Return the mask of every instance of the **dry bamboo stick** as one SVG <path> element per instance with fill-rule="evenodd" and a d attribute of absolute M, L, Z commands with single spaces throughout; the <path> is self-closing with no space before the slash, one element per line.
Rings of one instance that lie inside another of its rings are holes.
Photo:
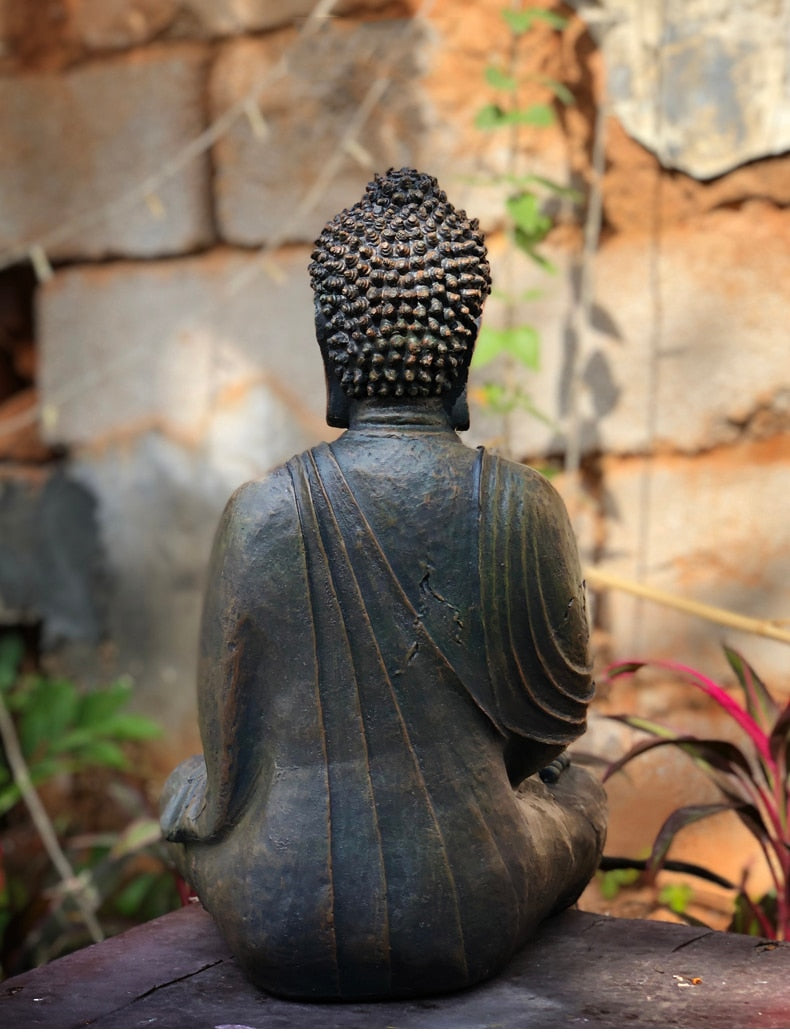
<path fill-rule="evenodd" d="M 790 629 L 781 626 L 783 622 L 752 618 L 714 606 L 686 599 L 668 592 L 589 566 L 585 571 L 586 580 L 593 588 L 610 588 L 627 592 L 631 594 L 674 609 L 688 613 L 706 620 L 732 628 L 790 644 Z"/>

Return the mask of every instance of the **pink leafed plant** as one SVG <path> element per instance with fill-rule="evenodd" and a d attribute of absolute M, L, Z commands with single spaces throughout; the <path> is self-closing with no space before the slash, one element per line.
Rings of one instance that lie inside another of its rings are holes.
<path fill-rule="evenodd" d="M 725 646 L 725 654 L 743 690 L 746 704 L 742 706 L 725 688 L 690 667 L 670 661 L 630 661 L 612 665 L 605 674 L 610 681 L 649 666 L 681 674 L 720 706 L 746 733 L 750 746 L 746 752 L 733 742 L 679 734 L 656 723 L 631 716 L 620 716 L 615 719 L 649 735 L 608 768 L 604 781 L 635 757 L 668 744 L 682 750 L 715 784 L 723 797 L 720 803 L 684 806 L 672 812 L 658 832 L 645 868 L 650 875 L 661 869 L 676 834 L 684 827 L 724 810 L 733 810 L 759 843 L 773 881 L 773 889 L 757 901 L 747 895 L 745 872 L 736 899 L 732 930 L 756 933 L 774 940 L 790 941 L 790 763 L 790 701 L 782 708 L 740 653 Z"/>

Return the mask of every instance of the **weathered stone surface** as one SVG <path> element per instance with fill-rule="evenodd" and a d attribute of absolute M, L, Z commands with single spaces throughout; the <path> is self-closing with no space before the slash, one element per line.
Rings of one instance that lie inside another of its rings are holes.
<path fill-rule="evenodd" d="M 123 48 L 145 43 L 162 34 L 173 37 L 206 38 L 265 31 L 306 19 L 317 5 L 315 0 L 199 0 L 70 0 L 70 33 L 84 45 L 92 49 Z M 389 0 L 365 0 L 361 3 L 350 0 L 337 0 L 331 14 L 338 15 L 362 8 L 372 10 L 385 6 Z"/>
<path fill-rule="evenodd" d="M 99 642 L 103 629 L 104 568 L 95 509 L 95 500 L 88 491 L 62 470 L 15 475 L 9 468 L 0 480 L 0 624 L 42 623 L 42 645 L 50 649 L 64 641 Z"/>
<path fill-rule="evenodd" d="M 170 25 L 176 16 L 179 5 L 176 0 L 79 0 L 70 4 L 70 33 L 85 46 L 93 50 L 118 49 L 148 42 Z"/>
<path fill-rule="evenodd" d="M 606 544 L 601 566 L 627 577 L 643 578 L 646 584 L 689 598 L 757 618 L 784 620 L 790 615 L 790 530 L 787 519 L 787 501 L 790 496 L 790 436 L 784 434 L 771 439 L 743 444 L 709 454 L 706 459 L 663 456 L 650 461 L 608 459 L 604 465 L 606 501 Z M 740 649 L 769 685 L 790 691 L 786 645 L 717 626 L 706 621 L 617 592 L 610 593 L 606 610 L 619 657 L 667 658 L 690 664 L 715 677 L 733 678 L 720 649 L 722 639 Z"/>
<path fill-rule="evenodd" d="M 609 94 L 616 112 L 629 132 L 657 154 L 664 164 L 703 179 L 717 176 L 747 161 L 782 152 L 790 148 L 790 89 L 786 73 L 790 51 L 790 24 L 786 7 L 771 0 L 749 0 L 735 5 L 724 0 L 689 0 L 681 4 L 646 5 L 638 0 L 606 0 L 594 9 L 598 25 L 608 70 Z M 588 4 L 571 2 L 584 14 Z"/>
<path fill-rule="evenodd" d="M 41 292 L 38 315 L 42 338 L 41 385 L 48 439 L 78 447 L 71 473 L 97 497 L 101 531 L 113 580 L 108 605 L 108 634 L 115 647 L 111 670 L 104 667 L 102 677 L 125 673 L 134 676 L 142 705 L 150 707 L 175 731 L 194 724 L 194 672 L 204 572 L 218 516 L 234 488 L 325 436 L 323 375 L 312 323 L 312 304 L 307 276 L 308 249 L 285 249 L 263 268 L 249 254 L 227 251 L 171 262 L 74 268 L 59 272 Z M 234 294 L 239 277 L 247 286 Z"/>
<path fill-rule="evenodd" d="M 596 297 L 616 323 L 620 338 L 600 334 L 588 357 L 587 387 L 593 399 L 600 390 L 617 392 L 616 405 L 596 422 L 599 441 L 604 450 L 639 451 L 660 442 L 690 452 L 735 440 L 743 427 L 761 409 L 773 410 L 779 423 L 788 419 L 787 351 L 783 328 L 790 317 L 789 300 L 774 288 L 783 278 L 790 249 L 790 212 L 754 201 L 739 212 L 716 212 L 662 235 L 653 252 L 641 241 L 624 241 L 602 249 L 596 262 Z"/>
<path fill-rule="evenodd" d="M 70 444 L 92 443 L 108 435 L 155 426 L 198 444 L 208 432 L 214 413 L 224 408 L 223 395 L 262 383 L 287 403 L 299 397 L 294 419 L 305 418 L 311 429 L 323 425 L 323 379 L 313 326 L 313 309 L 307 273 L 308 250 L 287 248 L 266 264 L 246 253 L 222 250 L 197 258 L 148 264 L 117 263 L 103 267 L 75 267 L 60 272 L 41 291 L 38 306 L 42 358 L 40 376 L 47 439 Z"/>
<path fill-rule="evenodd" d="M 746 427 L 758 434 L 790 428 L 790 401 L 785 330 L 790 320 L 790 302 L 776 286 L 785 276 L 790 245 L 790 212 L 756 201 L 736 212 L 714 211 L 686 225 L 668 228 L 653 251 L 645 239 L 618 237 L 605 244 L 594 259 L 595 304 L 592 327 L 578 356 L 578 421 L 583 451 L 643 452 L 658 444 L 690 453 L 736 440 Z M 541 337 L 541 370 L 537 373 L 517 374 L 539 409 L 557 423 L 556 433 L 521 408 L 510 417 L 509 448 L 517 456 L 564 452 L 566 436 L 573 422 L 570 381 L 574 344 L 570 307 L 576 294 L 576 273 L 564 255 L 557 256 L 558 277 L 544 277 L 525 261 L 517 257 L 513 282 L 542 288 L 541 298 L 516 307 L 516 320 L 537 326 Z M 501 325 L 504 313 L 502 301 L 490 300 L 485 318 L 490 325 Z M 495 288 L 509 282 L 500 255 L 493 251 L 492 265 Z M 494 437 L 503 422 L 486 417 L 472 427 Z M 480 370 L 475 383 L 489 375 Z"/>
<path fill-rule="evenodd" d="M 713 180 L 702 182 L 682 173 L 664 171 L 655 156 L 627 134 L 616 117 L 607 121 L 606 140 L 606 168 L 603 178 L 604 219 L 607 226 L 619 234 L 655 235 L 658 227 L 662 233 L 673 224 L 687 224 L 701 214 L 728 207 L 734 209 L 746 204 L 753 198 L 760 198 L 781 207 L 790 206 L 790 155 L 756 160 Z"/>
<path fill-rule="evenodd" d="M 83 452 L 71 465 L 69 474 L 96 498 L 102 540 L 106 546 L 111 584 L 107 601 L 106 632 L 112 645 L 111 658 L 103 658 L 102 678 L 129 675 L 134 680 L 136 706 L 157 717 L 174 736 L 195 732 L 195 694 L 198 633 L 205 574 L 212 541 L 222 509 L 234 489 L 307 445 L 286 406 L 262 383 L 227 398 L 206 424 L 202 447 L 194 448 L 154 431 L 95 452 Z M 95 674 L 83 666 L 85 657 L 64 658 L 83 674 Z"/>
<path fill-rule="evenodd" d="M 4 249 L 44 238 L 68 221 L 92 214 L 79 228 L 46 244 L 51 256 L 92 257 L 123 254 L 140 257 L 177 253 L 204 245 L 212 239 L 208 156 L 200 156 L 158 188 L 148 204 L 142 198 L 102 216 L 98 211 L 136 188 L 204 128 L 203 95 L 207 54 L 200 45 L 185 44 L 167 48 L 153 47 L 148 51 L 75 69 L 63 75 L 33 75 L 0 80 L 0 222 Z"/>
<path fill-rule="evenodd" d="M 237 122 L 214 147 L 216 204 L 219 228 L 225 241 L 247 245 L 278 239 L 312 242 L 328 218 L 358 200 L 373 171 L 406 165 L 421 167 L 428 113 L 416 83 L 425 54 L 424 30 L 416 23 L 388 20 L 366 23 L 330 22 L 298 49 L 285 70 L 278 65 L 283 52 L 295 43 L 295 31 L 289 30 L 258 40 L 241 40 L 225 46 L 211 71 L 210 92 L 212 114 L 218 115 L 249 92 L 258 81 L 267 83 L 258 100 L 262 124 L 246 119 Z M 347 129 L 375 76 L 392 77 L 393 81 L 354 140 L 355 146 L 344 156 L 341 148 L 339 166 L 318 198 L 311 214 L 299 216 L 298 209 L 329 163 L 334 160 Z"/>
<path fill-rule="evenodd" d="M 43 442 L 37 417 L 37 394 L 34 388 L 26 388 L 15 393 L 0 403 L 0 461 L 9 461 L 21 463 L 41 463 L 54 458 L 52 450 Z"/>

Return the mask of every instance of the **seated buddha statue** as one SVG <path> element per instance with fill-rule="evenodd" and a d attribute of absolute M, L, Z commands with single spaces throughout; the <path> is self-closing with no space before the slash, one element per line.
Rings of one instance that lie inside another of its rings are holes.
<path fill-rule="evenodd" d="M 560 758 L 584 729 L 592 685 L 584 588 L 568 515 L 554 487 L 536 471 L 463 443 L 456 432 L 468 426 L 467 373 L 491 278 L 478 223 L 454 208 L 432 177 L 406 169 L 375 177 L 360 202 L 331 219 L 316 243 L 309 269 L 314 294 L 317 337 L 325 368 L 330 426 L 347 428 L 339 438 L 293 458 L 267 476 L 239 487 L 228 503 L 216 535 L 202 620 L 198 682 L 199 724 L 205 753 L 178 766 L 164 789 L 161 821 L 178 867 L 207 909 L 250 978 L 266 991 L 290 998 L 364 1000 L 447 992 L 474 984 L 499 971 L 546 917 L 573 903 L 597 868 L 605 827 L 604 790 L 587 771 Z"/>

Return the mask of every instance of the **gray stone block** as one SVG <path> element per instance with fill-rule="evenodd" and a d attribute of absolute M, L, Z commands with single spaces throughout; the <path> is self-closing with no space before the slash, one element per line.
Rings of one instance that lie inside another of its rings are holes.
<path fill-rule="evenodd" d="M 630 134 L 656 153 L 663 164 L 702 179 L 718 176 L 746 162 L 786 151 L 790 145 L 790 89 L 787 76 L 790 30 L 786 6 L 770 0 L 748 0 L 735 4 L 722 0 L 692 0 L 676 5 L 649 5 L 637 0 L 604 0 L 593 27 L 599 27 L 608 76 L 608 89 L 615 111 Z M 587 5 L 574 2 L 584 18 Z"/>
<path fill-rule="evenodd" d="M 39 315 L 42 339 L 41 382 L 48 435 L 74 446 L 71 473 L 97 500 L 101 536 L 107 551 L 111 586 L 107 607 L 107 631 L 114 648 L 100 676 L 132 675 L 138 701 L 175 732 L 194 727 L 195 667 L 204 573 L 218 516 L 233 489 L 325 436 L 323 375 L 312 323 L 312 304 L 307 277 L 308 249 L 292 248 L 278 253 L 265 271 L 250 254 L 222 251 L 202 257 L 159 263 L 117 263 L 105 268 L 74 268 L 60 272 L 41 292 Z M 239 294 L 232 291 L 239 277 L 249 280 Z M 85 674 L 78 659 L 75 674 Z"/>
<path fill-rule="evenodd" d="M 288 410 L 260 384 L 239 397 L 230 398 L 207 426 L 203 445 L 197 448 L 154 431 L 97 451 L 86 450 L 71 463 L 70 475 L 96 498 L 101 537 L 106 549 L 110 589 L 107 600 L 106 631 L 112 646 L 103 662 L 102 678 L 129 676 L 134 681 L 136 706 L 153 715 L 175 735 L 195 736 L 196 727 L 194 710 L 199 626 L 206 572 L 213 536 L 226 500 L 241 483 L 263 473 L 309 443 L 292 421 Z M 82 676 L 95 674 L 82 657 L 67 658 Z"/>
<path fill-rule="evenodd" d="M 119 262 L 105 267 L 74 267 L 60 272 L 41 290 L 37 306 L 41 341 L 40 386 L 47 439 L 72 445 L 94 443 L 106 436 L 158 427 L 185 442 L 203 442 L 214 417 L 239 394 L 261 386 L 292 410 L 294 422 L 312 430 L 323 425 L 324 400 L 323 377 L 313 326 L 313 307 L 307 272 L 308 249 L 285 249 L 266 264 L 248 253 L 221 250 L 196 258 L 145 264 Z"/>
<path fill-rule="evenodd" d="M 154 192 L 147 202 L 141 198 L 106 215 L 99 214 L 101 207 L 113 203 L 144 182 L 204 128 L 203 102 L 207 54 L 200 44 L 182 44 L 79 67 L 64 74 L 40 74 L 0 80 L 0 222 L 4 249 L 44 238 L 70 220 L 90 216 L 78 229 L 46 245 L 51 257 L 158 256 L 188 251 L 207 244 L 212 238 L 209 156 L 196 158 Z"/>
<path fill-rule="evenodd" d="M 608 460 L 605 465 L 606 519 L 604 552 L 600 562 L 604 569 L 671 593 L 758 619 L 785 621 L 790 613 L 790 531 L 787 519 L 787 501 L 790 496 L 790 451 L 786 434 L 771 439 L 722 450 L 704 462 L 692 457 L 658 457 L 650 463 L 640 459 Z M 619 658 L 664 658 L 689 663 L 713 677 L 732 677 L 721 650 L 722 640 L 741 650 L 771 688 L 790 690 L 786 645 L 734 630 L 619 592 L 610 592 L 605 612 Z"/>
<path fill-rule="evenodd" d="M 316 0 L 132 0 L 73 0 L 70 5 L 71 33 L 82 43 L 93 49 L 120 49 L 148 42 L 160 35 L 178 38 L 210 38 L 264 31 L 305 20 L 316 6 Z M 364 0 L 363 4 L 349 0 L 338 0 L 331 10 L 334 16 L 364 7 L 373 10 L 385 6 L 388 0 Z"/>
<path fill-rule="evenodd" d="M 415 22 L 384 20 L 366 23 L 330 22 L 296 50 L 285 75 L 274 75 L 280 57 L 295 41 L 295 32 L 287 31 L 261 39 L 241 40 L 225 46 L 213 67 L 210 84 L 211 112 L 216 116 L 249 92 L 268 72 L 275 76 L 260 95 L 259 109 L 262 120 L 256 135 L 253 122 L 243 118 L 214 147 L 217 216 L 220 233 L 227 242 L 250 245 L 274 239 L 312 242 L 323 224 L 337 212 L 358 200 L 374 171 L 423 163 L 423 143 L 429 124 L 428 108 L 417 84 L 426 46 L 425 29 Z M 341 156 L 340 165 L 321 194 L 312 215 L 294 219 L 296 210 L 330 161 L 373 80 L 379 75 L 393 80 L 356 139 L 353 151 Z"/>
<path fill-rule="evenodd" d="M 660 446 L 690 453 L 735 441 L 752 419 L 770 420 L 776 428 L 790 428 L 790 391 L 785 328 L 790 320 L 790 300 L 775 287 L 785 276 L 790 238 L 790 212 L 757 203 L 737 212 L 713 212 L 699 218 L 693 225 L 674 226 L 662 235 L 659 252 L 653 254 L 642 239 L 616 239 L 601 248 L 594 260 L 595 303 L 592 326 L 581 346 L 570 333 L 575 274 L 566 257 L 556 255 L 557 277 L 542 276 L 526 259 L 516 256 L 512 281 L 524 288 L 540 287 L 540 298 L 515 306 L 515 320 L 536 326 L 541 338 L 541 368 L 536 374 L 516 367 L 514 376 L 557 429 L 553 429 L 522 408 L 512 413 L 504 439 L 515 456 L 563 452 L 573 423 L 570 384 L 573 350 L 579 347 L 577 417 L 583 451 L 642 452 Z M 484 412 L 473 423 L 473 431 L 486 437 L 503 437 L 503 421 Z M 487 306 L 483 324 L 504 326 L 504 303 L 493 297 Z M 495 289 L 509 282 L 500 254 L 491 256 Z M 478 387 L 492 373 L 501 380 L 505 372 L 501 365 L 475 372 L 473 380 Z"/>
<path fill-rule="evenodd" d="M 103 604 L 105 595 L 104 560 L 100 544 L 94 498 L 86 489 L 58 468 L 52 473 L 5 474 L 0 481 L 0 625 L 42 623 L 42 644 L 45 649 L 73 641 L 97 644 L 104 628 Z"/>

